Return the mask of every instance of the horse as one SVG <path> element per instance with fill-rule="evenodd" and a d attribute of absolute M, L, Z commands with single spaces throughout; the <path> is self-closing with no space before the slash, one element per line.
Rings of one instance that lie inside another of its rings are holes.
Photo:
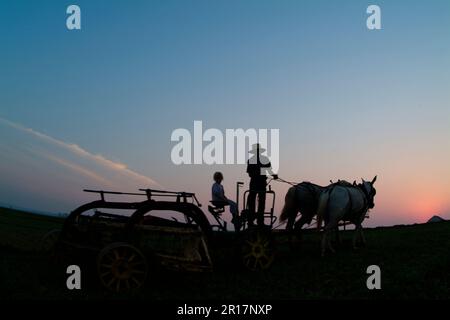
<path fill-rule="evenodd" d="M 304 224 L 310 224 L 314 216 L 316 215 L 318 207 L 320 195 L 327 187 L 320 186 L 309 182 L 302 182 L 289 188 L 285 196 L 285 203 L 280 216 L 280 222 L 287 221 L 286 229 L 289 231 L 300 231 Z M 301 213 L 301 217 L 296 223 L 295 221 L 299 212 Z"/>
<path fill-rule="evenodd" d="M 324 191 L 331 186 L 335 184 L 346 185 L 350 185 L 351 184 L 343 180 L 337 180 L 339 181 L 334 183 L 330 180 L 330 185 L 324 187 L 310 182 L 302 182 L 290 188 L 286 194 L 285 199 L 285 203 L 280 216 L 280 222 L 282 223 L 287 220 L 286 229 L 290 232 L 295 231 L 297 236 L 301 235 L 300 231 L 305 224 L 311 224 L 312 220 L 317 213 L 320 195 Z M 338 228 L 336 228 L 336 239 L 340 243 L 338 231 Z M 301 216 L 296 223 L 295 221 L 299 212 Z"/>
<path fill-rule="evenodd" d="M 332 252 L 335 252 L 331 244 L 329 237 L 329 233 L 337 228 L 340 221 L 348 221 L 355 225 L 355 232 L 353 240 L 353 248 L 356 248 L 356 241 L 359 234 L 362 243 L 365 244 L 365 239 L 362 230 L 362 223 L 366 216 L 366 213 L 375 206 L 374 202 L 374 198 L 376 194 L 376 190 L 373 186 L 378 176 L 375 176 L 372 181 L 366 181 L 362 178 L 362 183 L 357 185 L 353 184 L 344 185 L 340 184 L 334 184 L 330 186 L 320 194 L 317 211 L 318 219 L 317 228 L 321 230 L 322 220 L 325 222 L 321 245 L 321 255 L 324 257 L 327 245 Z"/>

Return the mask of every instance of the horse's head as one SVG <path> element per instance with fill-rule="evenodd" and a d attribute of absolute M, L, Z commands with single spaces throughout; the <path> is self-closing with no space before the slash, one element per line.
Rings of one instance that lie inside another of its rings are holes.
<path fill-rule="evenodd" d="M 364 181 L 366 180 L 362 179 L 362 184 L 360 184 L 361 189 L 362 189 L 366 196 L 368 201 L 368 208 L 371 209 L 375 206 L 374 202 L 374 198 L 376 194 L 376 189 L 374 188 L 374 184 L 377 178 L 377 176 L 375 176 L 372 181 Z"/>

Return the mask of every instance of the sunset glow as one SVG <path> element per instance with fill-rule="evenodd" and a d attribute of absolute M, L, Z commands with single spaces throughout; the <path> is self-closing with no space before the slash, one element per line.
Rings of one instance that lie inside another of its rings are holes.
<path fill-rule="evenodd" d="M 375 207 L 365 225 L 372 226 L 426 222 L 434 214 L 450 220 L 450 59 L 450 2 L 443 1 L 430 5 L 421 1 L 405 10 L 404 1 L 383 3 L 386 22 L 380 30 L 368 30 L 365 23 L 366 5 L 351 1 L 341 6 L 325 1 L 240 2 L 218 1 L 218 6 L 181 2 L 174 6 L 172 2 L 137 1 L 132 7 L 121 1 L 106 10 L 101 1 L 82 1 L 78 3 L 90 15 L 83 30 L 71 31 L 56 27 L 66 14 L 49 1 L 43 3 L 19 1 L 0 4 L 0 34 L 2 38 L 0 89 L 0 204 L 66 213 L 93 196 L 82 192 L 85 187 L 134 192 L 140 188 L 151 187 L 196 192 L 204 205 L 210 201 L 213 172 L 222 171 L 226 194 L 235 199 L 237 181 L 249 182 L 245 164 L 209 165 L 205 164 L 175 165 L 171 159 L 171 133 L 178 128 L 193 128 L 195 121 L 202 121 L 204 128 L 215 128 L 223 134 L 228 129 L 279 129 L 279 177 L 292 182 L 310 181 L 325 186 L 329 181 L 371 179 L 377 174 Z M 274 181 L 271 185 L 277 196 L 275 212 L 281 211 L 289 185 Z M 43 18 L 34 12 L 46 12 Z"/>

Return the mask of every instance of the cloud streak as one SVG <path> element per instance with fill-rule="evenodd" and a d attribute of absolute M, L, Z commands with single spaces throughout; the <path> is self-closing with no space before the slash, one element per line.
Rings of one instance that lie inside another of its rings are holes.
<path fill-rule="evenodd" d="M 33 136 L 65 149 L 81 157 L 91 160 L 112 170 L 120 171 L 125 174 L 144 181 L 148 184 L 160 186 L 157 182 L 150 178 L 144 175 L 138 173 L 128 168 L 125 164 L 108 159 L 103 156 L 99 154 L 92 154 L 76 144 L 68 143 L 45 134 L 17 123 L 8 120 L 0 117 L 0 121 L 7 125 L 20 131 L 25 132 Z M 57 160 L 57 158 L 46 155 L 50 158 L 56 161 L 61 163 L 61 159 Z"/>
<path fill-rule="evenodd" d="M 69 161 L 47 154 L 41 153 L 42 156 L 52 161 L 73 171 L 80 174 L 104 184 L 110 186 L 112 182 L 108 180 L 97 174 L 91 170 L 85 168 L 81 166 L 75 164 Z"/>
<path fill-rule="evenodd" d="M 45 210 L 67 210 L 87 196 L 80 191 L 84 188 L 106 188 L 114 190 L 134 191 L 138 188 L 161 187 L 156 181 L 127 167 L 124 163 L 113 161 L 99 154 L 93 154 L 76 144 L 68 143 L 33 129 L 0 117 L 0 129 L 3 138 L 0 142 L 0 147 L 8 152 L 0 153 L 0 173 L 2 177 L 0 184 L 1 201 L 13 204 L 30 206 L 30 203 L 17 203 L 27 199 L 38 199 L 40 203 L 33 203 L 37 208 Z"/>

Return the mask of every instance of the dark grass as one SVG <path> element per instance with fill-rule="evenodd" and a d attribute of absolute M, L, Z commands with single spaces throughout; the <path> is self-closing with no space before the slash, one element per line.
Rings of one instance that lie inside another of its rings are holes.
<path fill-rule="evenodd" d="M 329 254 L 324 258 L 319 257 L 320 239 L 317 233 L 306 234 L 301 242 L 292 247 L 288 245 L 286 236 L 276 235 L 276 259 L 270 270 L 253 273 L 243 270 L 236 258 L 234 234 L 223 235 L 219 245 L 210 245 L 216 269 L 211 273 L 177 273 L 159 270 L 150 274 L 145 286 L 140 292 L 124 295 L 116 295 L 104 290 L 97 279 L 94 264 L 95 257 L 74 261 L 82 266 L 82 291 L 67 291 L 65 284 L 66 279 L 65 270 L 68 263 L 57 262 L 40 255 L 36 250 L 39 239 L 48 231 L 62 226 L 62 219 L 46 217 L 0 208 L 0 298 L 7 299 L 141 299 L 159 300 L 176 299 L 181 301 L 207 299 L 221 300 L 260 299 L 423 299 L 450 299 L 450 222 L 370 229 L 365 230 L 367 246 L 356 251 L 351 248 L 352 231 L 341 232 L 342 243 L 336 247 L 336 254 Z M 370 291 L 366 287 L 366 268 L 372 264 L 380 265 L 382 273 L 382 289 Z"/>

